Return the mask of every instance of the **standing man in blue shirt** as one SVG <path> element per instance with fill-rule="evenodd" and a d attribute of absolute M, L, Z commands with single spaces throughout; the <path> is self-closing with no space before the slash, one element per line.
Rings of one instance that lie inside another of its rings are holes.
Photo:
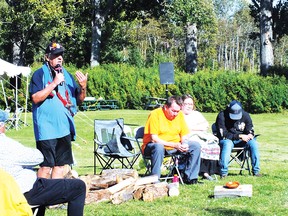
<path fill-rule="evenodd" d="M 44 161 L 40 164 L 40 168 L 38 172 L 38 177 L 45 178 L 63 178 L 63 166 L 66 164 L 73 164 L 71 141 L 75 139 L 76 134 L 73 116 L 77 113 L 77 105 L 81 104 L 86 96 L 87 79 L 88 75 L 78 71 L 75 73 L 78 83 L 78 85 L 73 77 L 73 76 L 62 67 L 64 50 L 63 46 L 56 42 L 52 42 L 47 47 L 45 51 L 45 61 L 42 67 L 34 72 L 31 80 L 29 92 L 32 101 L 34 132 L 37 149 L 39 149 L 44 156 Z"/>

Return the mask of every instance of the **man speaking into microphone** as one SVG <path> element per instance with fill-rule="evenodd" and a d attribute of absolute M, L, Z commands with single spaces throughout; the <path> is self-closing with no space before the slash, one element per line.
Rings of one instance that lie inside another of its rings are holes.
<path fill-rule="evenodd" d="M 45 61 L 41 68 L 35 71 L 32 76 L 29 88 L 30 97 L 32 101 L 32 105 L 34 132 L 36 142 L 36 146 L 44 156 L 44 160 L 38 171 L 38 177 L 45 178 L 63 178 L 63 168 L 65 164 L 73 164 L 71 141 L 75 140 L 76 134 L 73 116 L 77 113 L 77 105 L 81 104 L 86 96 L 86 91 L 88 74 L 84 74 L 77 70 L 75 74 L 77 81 L 77 83 L 72 75 L 63 67 L 63 61 L 64 47 L 60 44 L 56 42 L 50 42 L 45 51 Z"/>

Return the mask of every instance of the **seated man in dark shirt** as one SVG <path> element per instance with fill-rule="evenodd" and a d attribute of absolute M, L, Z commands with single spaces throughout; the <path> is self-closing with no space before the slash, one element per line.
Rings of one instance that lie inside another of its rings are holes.
<path fill-rule="evenodd" d="M 246 146 L 250 152 L 251 156 L 252 170 L 254 176 L 260 177 L 260 158 L 258 148 L 258 144 L 255 138 L 252 120 L 249 114 L 243 110 L 241 103 L 239 101 L 233 100 L 228 106 L 225 110 L 220 112 L 217 117 L 216 122 L 217 135 L 220 141 L 219 143 L 221 150 L 220 160 L 221 166 L 221 176 L 222 178 L 228 175 L 228 165 L 232 148 L 239 146 Z"/>

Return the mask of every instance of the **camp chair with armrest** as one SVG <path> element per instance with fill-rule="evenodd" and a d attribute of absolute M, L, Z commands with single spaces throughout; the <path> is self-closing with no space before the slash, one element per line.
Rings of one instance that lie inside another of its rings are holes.
<path fill-rule="evenodd" d="M 137 151 L 134 147 L 134 142 L 128 139 L 125 135 L 123 131 L 124 127 L 124 121 L 123 117 L 118 119 L 108 120 L 94 120 L 94 174 L 96 174 L 97 161 L 99 163 L 102 169 L 113 169 L 117 163 L 123 168 L 132 169 L 140 154 L 140 151 Z"/>
<path fill-rule="evenodd" d="M 179 170 L 178 165 L 179 158 L 181 155 L 176 153 L 175 154 L 165 155 L 165 158 L 169 158 L 169 159 L 166 164 L 166 165 L 168 169 L 169 170 L 167 175 L 159 179 L 167 181 L 168 179 L 172 179 L 174 174 L 177 174 L 179 177 L 181 183 L 184 184 L 181 174 Z M 146 170 L 145 175 L 150 175 L 151 173 L 151 158 L 148 156 L 144 155 L 144 154 L 141 150 L 141 145 L 143 142 L 144 131 L 144 127 L 143 126 L 134 129 L 135 139 L 138 146 L 141 152 L 142 157 Z"/>
<path fill-rule="evenodd" d="M 7 119 L 5 123 L 6 123 L 6 129 L 9 130 L 13 128 L 19 129 L 20 127 L 21 129 L 21 125 L 29 126 L 25 123 L 25 122 L 21 120 L 21 116 L 23 112 L 24 109 L 22 107 L 18 107 L 15 111 L 15 112 L 12 116 Z"/>
<path fill-rule="evenodd" d="M 233 170 L 240 170 L 239 174 L 242 175 L 242 171 L 248 171 L 249 175 L 251 175 L 250 163 L 249 162 L 250 157 L 250 153 L 246 146 L 234 146 L 234 147 L 231 152 L 229 161 L 228 166 L 232 166 L 228 169 Z M 220 141 L 220 138 L 224 136 L 223 135 L 220 130 L 217 129 L 216 123 L 213 123 L 212 126 L 212 133 L 217 137 L 218 137 Z M 238 164 L 238 166 L 236 167 L 234 166 L 232 167 L 233 164 Z"/>

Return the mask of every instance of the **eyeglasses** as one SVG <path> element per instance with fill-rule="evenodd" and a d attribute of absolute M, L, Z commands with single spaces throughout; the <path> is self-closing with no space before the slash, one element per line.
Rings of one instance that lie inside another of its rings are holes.
<path fill-rule="evenodd" d="M 191 103 L 183 103 L 184 106 L 193 106 L 195 104 Z"/>

